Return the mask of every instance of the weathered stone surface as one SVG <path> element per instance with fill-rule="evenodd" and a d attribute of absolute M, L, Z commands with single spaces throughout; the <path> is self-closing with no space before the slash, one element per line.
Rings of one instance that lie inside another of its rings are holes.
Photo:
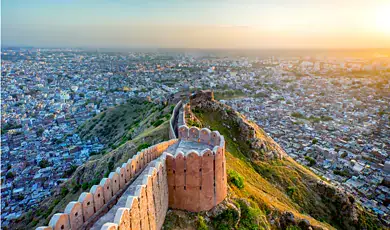
<path fill-rule="evenodd" d="M 211 132 L 210 130 L 206 128 L 202 128 L 200 132 L 199 138 L 201 143 L 203 143 L 209 145 L 210 145 L 211 139 Z"/>
<path fill-rule="evenodd" d="M 215 204 L 214 191 L 214 153 L 209 149 L 206 150 L 201 153 L 202 157 L 202 172 L 201 170 L 202 176 L 200 198 L 200 205 L 199 205 L 201 210 L 208 210 L 212 208 Z"/>
<path fill-rule="evenodd" d="M 70 226 L 69 215 L 64 213 L 57 213 L 55 214 L 54 214 L 52 218 L 51 218 L 49 222 L 49 226 L 52 227 L 53 230 L 70 230 L 71 228 Z"/>
<path fill-rule="evenodd" d="M 78 202 L 80 202 L 82 206 L 84 222 L 86 221 L 95 213 L 94 208 L 93 200 L 93 196 L 91 193 L 87 192 L 83 192 L 80 196 L 78 200 Z"/>
<path fill-rule="evenodd" d="M 176 155 L 175 162 L 175 172 L 174 170 L 175 178 L 175 186 L 174 188 L 175 192 L 174 203 L 173 208 L 182 209 L 183 209 L 185 200 L 185 187 L 184 189 L 185 183 L 185 173 L 186 167 L 184 154 L 180 153 Z"/>
<path fill-rule="evenodd" d="M 187 155 L 186 160 L 186 188 L 187 192 L 184 203 L 184 209 L 189 211 L 193 211 L 194 212 L 199 211 L 200 207 L 199 208 L 200 200 L 201 177 L 201 161 L 202 159 L 197 152 L 191 152 Z"/>
<path fill-rule="evenodd" d="M 111 172 L 109 175 L 109 179 L 111 180 L 111 184 L 112 190 L 113 195 L 114 195 L 119 191 L 120 187 L 119 174 L 116 172 Z"/>
<path fill-rule="evenodd" d="M 112 193 L 112 188 L 111 179 L 109 178 L 104 178 L 100 181 L 99 185 L 103 187 L 103 195 L 105 203 L 108 203 L 111 199 L 113 194 Z"/>
<path fill-rule="evenodd" d="M 139 208 L 141 227 L 139 228 L 144 229 L 149 229 L 149 225 L 148 210 L 148 203 L 146 191 L 146 186 L 144 185 L 138 185 L 136 189 L 135 196 L 139 197 Z"/>
<path fill-rule="evenodd" d="M 129 208 L 130 219 L 131 227 L 132 230 L 139 230 L 141 229 L 140 224 L 141 219 L 140 218 L 139 201 L 137 197 L 135 196 L 128 196 L 126 203 L 126 207 Z"/>
<path fill-rule="evenodd" d="M 125 168 L 119 168 L 119 166 L 116 170 L 116 174 L 117 172 L 119 176 L 119 187 L 122 188 L 125 186 L 126 182 L 125 180 L 126 174 Z"/>
<path fill-rule="evenodd" d="M 72 201 L 67 205 L 65 209 L 65 213 L 69 215 L 69 217 L 71 229 L 78 229 L 82 226 L 84 222 L 83 217 L 82 205 L 80 202 Z"/>
<path fill-rule="evenodd" d="M 179 138 L 185 140 L 187 140 L 189 137 L 189 131 L 187 126 L 183 125 L 184 126 L 180 126 L 179 129 Z"/>
<path fill-rule="evenodd" d="M 95 185 L 91 187 L 90 192 L 93 196 L 95 211 L 96 211 L 100 210 L 102 206 L 103 206 L 105 202 L 104 203 L 103 187 L 99 185 Z"/>
<path fill-rule="evenodd" d="M 106 223 L 102 226 L 101 230 L 118 230 L 118 225 L 113 223 Z"/>
<path fill-rule="evenodd" d="M 199 130 L 197 127 L 191 127 L 189 130 L 189 141 L 195 142 L 199 142 L 200 131 Z"/>
<path fill-rule="evenodd" d="M 223 187 L 224 182 L 223 175 L 224 175 L 223 168 L 223 163 L 224 165 L 223 159 L 223 155 L 222 148 L 218 147 L 214 147 L 213 151 L 215 154 L 215 166 L 214 164 L 215 172 L 215 196 L 216 202 L 217 204 L 223 201 L 225 192 L 223 192 Z"/>
<path fill-rule="evenodd" d="M 119 208 L 117 211 L 114 219 L 114 223 L 118 225 L 118 230 L 127 230 L 131 229 L 130 218 L 130 209 L 128 208 Z"/>
<path fill-rule="evenodd" d="M 123 167 L 125 171 L 125 183 L 128 183 L 130 180 L 132 176 L 131 175 L 131 164 L 125 163 L 123 163 L 122 165 L 122 169 Z"/>
<path fill-rule="evenodd" d="M 211 132 L 211 141 L 210 139 L 211 145 L 216 146 L 220 144 L 220 140 L 221 136 L 219 132 L 218 131 L 215 131 Z"/>

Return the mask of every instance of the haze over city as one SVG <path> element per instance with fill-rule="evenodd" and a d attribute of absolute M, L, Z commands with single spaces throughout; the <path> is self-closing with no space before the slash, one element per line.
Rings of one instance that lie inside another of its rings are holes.
<path fill-rule="evenodd" d="M 70 230 L 169 230 L 173 229 L 228 230 L 232 229 L 329 230 L 337 229 L 358 230 L 390 229 L 390 0 L 149 0 L 3 0 L 1 7 L 1 122 L 0 151 L 1 229 Z"/>
<path fill-rule="evenodd" d="M 239 49 L 260 48 L 390 48 L 390 3 L 386 0 L 362 1 L 349 0 L 311 1 L 307 0 L 289 1 L 285 0 L 237 1 L 146 1 L 100 0 L 96 1 L 89 0 L 83 1 L 61 0 L 56 1 L 44 0 L 31 1 L 27 0 L 3 0 L 2 5 L 2 46 L 74 47 L 139 48 L 220 48 Z"/>

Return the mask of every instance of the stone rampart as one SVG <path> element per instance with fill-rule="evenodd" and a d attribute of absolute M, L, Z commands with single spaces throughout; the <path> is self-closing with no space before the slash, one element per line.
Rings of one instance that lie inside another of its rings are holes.
<path fill-rule="evenodd" d="M 201 143 L 208 147 L 201 151 L 191 150 L 185 152 L 181 151 L 174 154 L 167 154 L 167 167 L 169 195 L 169 207 L 172 208 L 196 212 L 209 210 L 224 200 L 227 194 L 227 179 L 226 170 L 225 147 L 224 137 L 217 131 L 212 132 L 207 128 L 199 129 L 195 127 L 179 126 L 179 140 Z"/>
<path fill-rule="evenodd" d="M 174 108 L 172 112 L 171 118 L 170 119 L 169 134 L 169 138 L 172 139 L 177 139 L 177 131 L 178 119 L 180 119 L 179 114 L 180 111 L 182 107 L 182 103 L 183 102 L 179 101 Z"/>
<path fill-rule="evenodd" d="M 73 229 L 71 230 L 81 229 L 85 229 L 98 218 L 103 214 L 102 211 L 110 208 L 106 206 L 112 206 L 118 199 L 121 194 L 134 184 L 133 182 L 138 178 L 140 174 L 145 173 L 144 169 L 152 163 L 156 159 L 165 159 L 160 157 L 167 148 L 177 143 L 178 139 L 173 139 L 155 145 L 143 150 L 135 155 L 120 167 L 118 167 L 115 171 L 110 173 L 108 178 L 103 178 L 98 185 L 93 185 L 89 192 L 84 192 L 80 195 L 78 200 L 70 202 L 66 207 L 63 213 L 57 213 L 53 215 L 49 223 L 49 226 L 39 227 L 37 229 L 41 230 L 43 229 L 64 230 Z M 156 173 L 160 172 L 159 175 L 166 175 L 166 173 L 161 173 L 159 170 L 163 170 L 165 163 L 160 166 L 156 167 Z M 166 178 L 160 178 L 150 178 L 154 181 L 167 182 Z M 115 229 L 112 224 L 106 229 Z M 123 212 L 120 214 L 126 216 L 127 212 Z M 164 220 L 159 220 L 158 226 L 162 225 L 160 222 Z M 166 190 L 166 196 L 168 201 L 168 195 Z"/>
<path fill-rule="evenodd" d="M 176 138 L 150 147 L 136 154 L 119 168 L 109 174 L 108 178 L 103 178 L 98 185 L 94 185 L 89 192 L 83 192 L 77 201 L 70 202 L 66 207 L 64 213 L 56 213 L 51 219 L 48 227 L 39 227 L 40 230 L 81 229 L 96 229 L 117 230 L 121 229 L 148 230 L 161 229 L 165 219 L 168 208 L 178 209 L 196 212 L 209 210 L 224 200 L 227 194 L 227 181 L 224 137 L 217 131 L 211 131 L 207 128 L 187 127 L 185 121 L 185 117 L 181 101 L 174 108 L 170 122 L 169 135 Z"/>

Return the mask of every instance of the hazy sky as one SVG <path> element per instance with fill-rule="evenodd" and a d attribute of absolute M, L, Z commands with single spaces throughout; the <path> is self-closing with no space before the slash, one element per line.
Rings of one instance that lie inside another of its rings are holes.
<path fill-rule="evenodd" d="M 126 0 L 2 0 L 1 19 L 2 45 L 22 45 L 48 47 L 108 47 L 161 48 L 390 48 L 390 0 L 238 0 L 234 1 L 210 0 L 151 0 L 136 1 Z"/>

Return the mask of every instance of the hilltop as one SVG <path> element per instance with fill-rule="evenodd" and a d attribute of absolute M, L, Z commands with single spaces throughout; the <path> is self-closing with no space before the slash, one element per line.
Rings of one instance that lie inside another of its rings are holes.
<path fill-rule="evenodd" d="M 186 115 L 187 123 L 201 127 L 206 127 L 212 130 L 218 130 L 226 139 L 226 156 L 229 179 L 229 196 L 224 205 L 220 205 L 212 210 L 197 215 L 180 211 L 170 211 L 165 222 L 166 229 L 226 229 L 236 228 L 243 229 L 378 229 L 382 226 L 376 217 L 366 211 L 355 201 L 354 197 L 338 189 L 324 181 L 309 170 L 296 162 L 286 154 L 284 150 L 257 125 L 229 107 L 211 99 L 209 95 L 203 94 L 192 97 L 191 107 L 187 108 Z"/>

